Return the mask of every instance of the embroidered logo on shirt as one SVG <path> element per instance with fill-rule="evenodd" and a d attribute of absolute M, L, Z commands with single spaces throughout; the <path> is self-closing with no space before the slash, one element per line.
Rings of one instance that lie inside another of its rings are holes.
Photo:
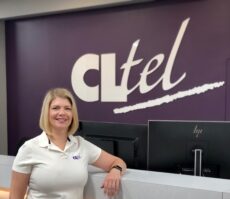
<path fill-rule="evenodd" d="M 72 157 L 74 160 L 77 160 L 81 158 L 81 156 L 80 155 L 76 155 Z"/>

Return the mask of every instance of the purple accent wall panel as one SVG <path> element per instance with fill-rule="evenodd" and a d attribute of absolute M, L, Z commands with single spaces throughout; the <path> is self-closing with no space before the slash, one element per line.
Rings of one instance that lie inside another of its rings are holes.
<path fill-rule="evenodd" d="M 230 42 L 229 10 L 230 0 L 191 0 L 189 1 L 163 1 L 85 11 L 24 19 L 10 20 L 6 22 L 7 87 L 9 154 L 14 154 L 16 150 L 18 141 L 23 137 L 27 136 L 31 137 L 40 134 L 38 123 L 42 101 L 47 90 L 54 87 L 65 87 L 71 90 L 76 98 L 80 119 L 85 120 L 130 123 L 142 123 L 146 124 L 149 119 L 212 120 L 229 120 L 229 114 L 229 74 Z"/>

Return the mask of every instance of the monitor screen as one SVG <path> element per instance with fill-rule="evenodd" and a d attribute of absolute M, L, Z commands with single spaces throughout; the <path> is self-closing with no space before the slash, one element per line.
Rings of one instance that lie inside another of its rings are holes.
<path fill-rule="evenodd" d="M 230 122 L 219 121 L 154 121 L 152 120 L 148 122 L 148 155 L 147 166 L 149 170 L 165 172 L 186 174 L 230 179 Z"/>
<path fill-rule="evenodd" d="M 104 150 L 123 159 L 127 163 L 128 168 L 141 169 L 147 169 L 147 125 L 141 124 L 112 123 L 106 122 L 82 121 L 81 120 L 79 130 L 77 133 L 82 136 L 89 141 L 95 144 Z"/>

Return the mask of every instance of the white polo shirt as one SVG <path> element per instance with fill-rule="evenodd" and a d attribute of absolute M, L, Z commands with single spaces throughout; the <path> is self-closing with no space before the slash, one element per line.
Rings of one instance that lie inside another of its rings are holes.
<path fill-rule="evenodd" d="M 88 172 L 87 168 L 88 164 L 94 163 L 99 157 L 101 153 L 101 149 L 80 136 L 70 136 L 66 144 L 64 151 L 60 150 L 57 146 L 50 142 L 45 132 L 42 133 L 42 134 L 24 143 L 19 150 L 13 164 L 13 170 L 20 173 L 31 174 L 28 189 L 28 199 L 83 199 L 83 190 L 88 178 Z"/>

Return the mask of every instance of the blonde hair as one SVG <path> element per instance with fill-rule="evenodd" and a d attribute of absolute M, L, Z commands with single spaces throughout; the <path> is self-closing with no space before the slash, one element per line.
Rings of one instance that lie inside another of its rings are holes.
<path fill-rule="evenodd" d="M 45 96 L 42 107 L 41 112 L 39 124 L 40 128 L 44 131 L 49 135 L 51 135 L 51 128 L 49 120 L 49 110 L 51 102 L 57 97 L 64 98 L 68 99 L 72 107 L 73 118 L 71 123 L 67 131 L 68 135 L 74 134 L 77 130 L 79 126 L 78 114 L 77 109 L 76 103 L 72 94 L 71 93 L 71 92 L 64 88 L 56 88 L 49 90 Z"/>

